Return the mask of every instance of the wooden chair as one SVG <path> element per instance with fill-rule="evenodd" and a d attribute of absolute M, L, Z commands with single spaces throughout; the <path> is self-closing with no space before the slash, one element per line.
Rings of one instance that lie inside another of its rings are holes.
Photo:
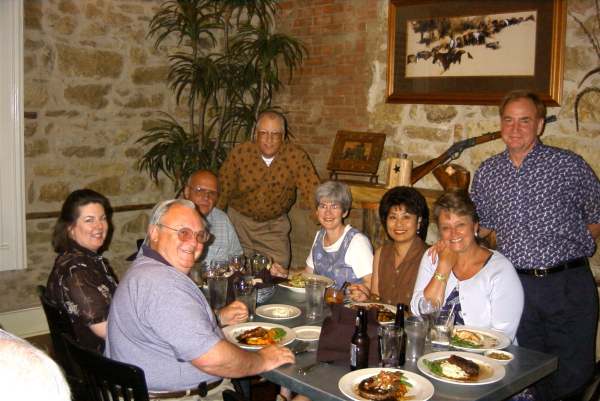
<path fill-rule="evenodd" d="M 149 401 L 148 391 L 144 373 L 142 369 L 137 366 L 113 360 L 83 347 L 78 344 L 69 335 L 63 335 L 64 341 L 70 357 L 81 371 L 82 376 L 87 388 L 89 401 L 115 401 L 119 400 L 128 401 Z"/>
<path fill-rule="evenodd" d="M 46 296 L 46 287 L 42 285 L 38 285 L 36 289 L 43 308 L 50 332 L 52 344 L 52 356 L 64 371 L 67 381 L 70 386 L 74 401 L 86 400 L 86 391 L 80 373 L 73 364 L 70 358 L 63 338 L 63 333 L 75 339 L 74 331 L 70 320 L 65 311 L 53 305 Z"/>

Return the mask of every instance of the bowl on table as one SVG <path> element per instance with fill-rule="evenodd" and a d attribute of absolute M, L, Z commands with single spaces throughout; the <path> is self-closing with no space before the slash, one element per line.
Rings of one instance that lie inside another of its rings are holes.
<path fill-rule="evenodd" d="M 506 351 L 500 350 L 489 350 L 484 352 L 484 356 L 494 360 L 495 362 L 500 364 L 505 365 L 509 363 L 514 359 L 514 355 L 511 353 Z"/>

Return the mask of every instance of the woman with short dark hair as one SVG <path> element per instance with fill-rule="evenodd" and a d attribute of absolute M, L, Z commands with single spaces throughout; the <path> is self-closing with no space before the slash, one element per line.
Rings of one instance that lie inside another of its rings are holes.
<path fill-rule="evenodd" d="M 379 299 L 383 302 L 390 304 L 404 303 L 409 304 L 410 302 L 421 259 L 427 247 L 425 243 L 429 221 L 429 211 L 424 197 L 416 190 L 410 187 L 394 187 L 385 193 L 380 202 L 379 211 L 381 222 L 390 241 L 388 241 L 375 251 L 373 263 L 373 273 L 371 287 L 367 288 L 361 286 L 353 287 L 353 298 L 359 300 L 366 300 L 370 298 Z"/>
<path fill-rule="evenodd" d="M 53 232 L 52 244 L 58 255 L 47 283 L 46 297 L 56 306 L 64 310 L 71 320 L 78 341 L 84 346 L 99 352 L 103 351 L 107 328 L 106 323 L 110 303 L 117 286 L 117 278 L 107 260 L 101 256 L 101 252 L 106 248 L 112 227 L 111 221 L 112 209 L 107 198 L 91 189 L 80 189 L 71 193 L 64 202 Z"/>

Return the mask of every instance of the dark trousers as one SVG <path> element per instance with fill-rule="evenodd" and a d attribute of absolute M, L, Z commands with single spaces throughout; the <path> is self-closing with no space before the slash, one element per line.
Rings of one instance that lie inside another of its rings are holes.
<path fill-rule="evenodd" d="M 524 289 L 525 297 L 524 310 L 517 333 L 518 344 L 522 346 L 558 356 L 559 360 L 558 370 L 536 384 L 536 390 L 539 395 L 538 401 L 558 400 L 581 390 L 593 374 L 595 362 L 595 346 L 598 315 L 598 296 L 593 276 L 586 260 L 586 266 L 557 272 L 541 278 L 527 275 L 519 275 Z"/>

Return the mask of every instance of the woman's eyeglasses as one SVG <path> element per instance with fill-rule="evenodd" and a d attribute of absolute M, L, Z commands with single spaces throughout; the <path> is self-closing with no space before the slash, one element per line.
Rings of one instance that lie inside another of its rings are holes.
<path fill-rule="evenodd" d="M 176 232 L 179 240 L 185 242 L 189 241 L 193 238 L 199 243 L 204 244 L 210 239 L 211 235 L 209 232 L 204 230 L 196 232 L 186 227 L 178 229 L 171 227 L 161 223 L 156 225 L 167 228 Z"/>

